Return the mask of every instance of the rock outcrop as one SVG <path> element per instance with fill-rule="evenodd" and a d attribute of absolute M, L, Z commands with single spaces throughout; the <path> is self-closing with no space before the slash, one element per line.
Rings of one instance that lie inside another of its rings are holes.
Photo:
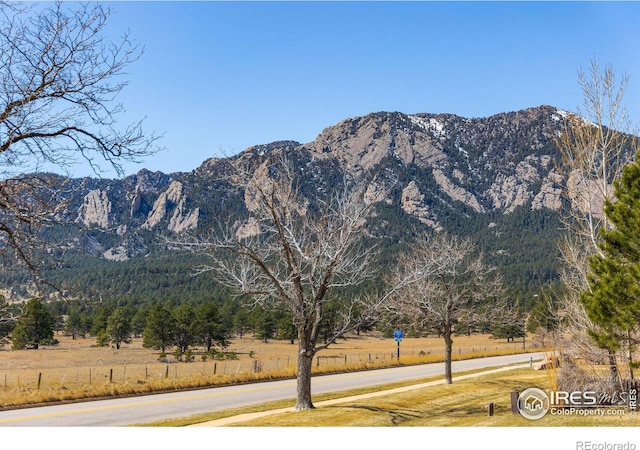
<path fill-rule="evenodd" d="M 430 210 L 428 206 L 424 203 L 425 195 L 421 193 L 415 182 L 412 181 L 402 190 L 401 203 L 402 210 L 415 217 L 421 222 L 436 230 L 441 230 L 442 228 L 437 222 L 434 214 Z"/>
<path fill-rule="evenodd" d="M 154 203 L 150 213 L 142 228 L 150 230 L 159 225 L 171 210 L 172 212 L 167 229 L 174 232 L 179 233 L 197 227 L 199 215 L 199 207 L 189 211 L 186 207 L 186 197 L 184 194 L 184 187 L 182 183 L 178 181 L 172 181 L 167 190 L 161 193 Z"/>
<path fill-rule="evenodd" d="M 112 204 L 108 196 L 107 192 L 99 189 L 95 189 L 88 192 L 84 197 L 83 203 L 79 209 L 78 214 L 77 221 L 87 227 L 97 227 L 105 229 L 109 227 L 110 215 L 112 208 Z"/>
<path fill-rule="evenodd" d="M 300 206 L 299 214 L 314 206 L 313 202 L 347 180 L 364 191 L 364 199 L 372 211 L 370 235 L 387 232 L 398 242 L 402 242 L 406 230 L 397 232 L 393 228 L 403 228 L 409 216 L 433 230 L 453 229 L 457 232 L 478 233 L 489 226 L 491 235 L 499 239 L 506 233 L 504 223 L 528 223 L 529 216 L 546 217 L 547 210 L 557 214 L 563 206 L 563 194 L 567 193 L 570 204 L 575 208 L 594 208 L 601 214 L 602 198 L 584 199 L 579 195 L 587 181 L 573 176 L 568 177 L 557 168 L 560 155 L 554 140 L 567 114 L 553 107 L 542 106 L 521 111 L 498 114 L 485 118 L 465 118 L 450 114 L 379 112 L 344 120 L 323 130 L 313 142 L 280 141 L 250 147 L 236 156 L 209 159 L 189 173 L 164 174 L 145 170 L 121 180 L 78 180 L 75 221 L 95 232 L 87 237 L 69 239 L 64 251 L 79 247 L 107 259 L 121 261 L 144 252 L 156 233 L 178 234 L 200 229 L 205 232 L 218 223 L 234 224 L 237 238 L 250 237 L 260 233 L 260 224 L 248 217 L 259 207 L 254 187 L 264 185 L 273 174 L 269 157 L 277 155 L 295 163 L 301 190 L 308 203 Z M 239 165 L 247 170 L 247 180 L 231 179 Z M 494 247 L 493 254 L 506 255 L 509 251 Z"/>

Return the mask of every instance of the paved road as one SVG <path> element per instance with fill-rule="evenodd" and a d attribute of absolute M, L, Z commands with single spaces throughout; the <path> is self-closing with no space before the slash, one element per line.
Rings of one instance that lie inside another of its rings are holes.
<path fill-rule="evenodd" d="M 21 426 L 88 427 L 123 426 L 141 424 L 167 419 L 185 417 L 192 415 L 278 400 L 295 398 L 296 387 L 295 380 L 279 381 L 160 394 L 129 398 L 94 401 L 62 405 L 29 408 L 0 412 L 0 426 L 17 427 Z M 422 378 L 443 374 L 444 368 L 442 363 L 441 363 L 314 377 L 312 381 L 312 393 L 317 394 L 345 390 L 354 388 Z M 454 362 L 452 366 L 454 373 L 477 369 L 521 363 L 542 359 L 543 354 L 525 354 L 483 358 Z"/>

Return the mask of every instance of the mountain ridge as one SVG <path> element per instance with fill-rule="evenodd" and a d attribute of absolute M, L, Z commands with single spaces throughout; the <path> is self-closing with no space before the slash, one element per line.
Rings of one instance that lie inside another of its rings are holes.
<path fill-rule="evenodd" d="M 558 233 L 564 175 L 556 168 L 561 156 L 554 140 L 561 129 L 566 112 L 548 105 L 497 114 L 484 118 L 466 118 L 451 114 L 378 112 L 346 119 L 321 131 L 314 141 L 308 143 L 286 140 L 252 146 L 231 157 L 208 159 L 190 172 L 164 173 L 145 169 L 121 179 L 98 179 L 87 177 L 71 180 L 70 220 L 80 226 L 82 230 L 57 230 L 55 246 L 69 254 L 88 255 L 100 260 L 122 263 L 139 257 L 151 257 L 162 249 L 157 236 L 205 232 L 213 223 L 246 217 L 247 198 L 225 181 L 226 166 L 242 159 L 255 168 L 272 151 L 284 152 L 300 168 L 301 185 L 306 193 L 329 192 L 345 175 L 362 181 L 366 187 L 366 199 L 375 208 L 366 232 L 387 240 L 390 249 L 401 244 L 409 228 L 423 228 L 469 235 L 485 247 L 496 263 L 508 269 L 512 259 L 529 260 L 529 266 L 539 265 L 530 254 L 540 249 L 506 248 L 500 236 L 515 236 L 521 231 L 531 234 L 520 241 L 541 240 L 538 246 L 554 254 L 547 240 L 555 239 Z M 552 268 L 545 268 L 546 275 L 529 275 L 542 283 L 554 277 Z M 551 255 L 542 263 L 552 266 Z M 525 267 L 525 276 L 535 270 Z M 527 227 L 549 227 L 530 231 Z M 513 255 L 521 250 L 527 254 Z"/>

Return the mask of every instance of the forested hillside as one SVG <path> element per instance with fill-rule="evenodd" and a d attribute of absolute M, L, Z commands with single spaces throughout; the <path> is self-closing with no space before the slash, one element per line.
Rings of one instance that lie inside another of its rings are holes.
<path fill-rule="evenodd" d="M 305 144 L 285 141 L 251 147 L 234 157 L 209 159 L 189 173 L 166 174 L 144 170 L 122 179 L 81 178 L 67 181 L 69 207 L 64 224 L 42 230 L 48 247 L 41 278 L 59 289 L 68 299 L 107 300 L 132 305 L 162 301 L 177 303 L 223 297 L 224 293 L 208 275 L 192 276 L 193 267 L 199 263 L 196 255 L 173 250 L 165 242 L 185 236 L 206 236 L 215 226 L 244 218 L 248 199 L 225 179 L 228 165 L 240 162 L 255 168 L 272 152 L 283 152 L 297 170 L 300 191 L 311 203 L 351 179 L 364 188 L 372 209 L 363 238 L 375 242 L 381 250 L 379 265 L 383 273 L 418 232 L 445 230 L 452 234 L 471 237 L 489 261 L 500 269 L 513 296 L 531 298 L 543 284 L 556 282 L 557 241 L 561 233 L 562 188 L 565 178 L 558 166 L 559 156 L 554 140 L 566 113 L 548 105 L 486 118 L 468 119 L 449 114 L 408 114 L 383 112 L 346 120 L 321 132 L 315 141 Z M 21 300 L 45 293 L 34 290 L 29 272 L 8 265 L 0 280 L 6 299 Z"/>

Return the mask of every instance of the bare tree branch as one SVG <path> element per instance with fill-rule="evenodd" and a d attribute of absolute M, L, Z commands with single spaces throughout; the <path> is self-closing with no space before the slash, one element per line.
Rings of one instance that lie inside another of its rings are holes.
<path fill-rule="evenodd" d="M 588 281 L 589 268 L 588 257 L 597 254 L 603 256 L 600 247 L 602 230 L 611 230 L 612 226 L 604 212 L 604 201 L 613 199 L 613 182 L 621 176 L 623 168 L 633 161 L 640 147 L 637 130 L 633 130 L 623 100 L 628 83 L 628 76 L 617 77 L 611 66 L 601 67 L 598 61 L 593 59 L 588 71 L 580 70 L 578 76 L 584 99 L 583 106 L 574 114 L 568 114 L 562 130 L 556 140 L 562 155 L 563 170 L 568 176 L 564 192 L 569 204 L 563 218 L 567 232 L 566 238 L 560 243 L 561 263 L 560 276 L 566 290 L 560 311 L 564 318 L 562 322 L 562 351 L 568 360 L 596 361 L 603 358 L 603 350 L 596 348 L 586 331 L 594 329 L 594 325 L 588 318 L 584 307 L 580 302 L 580 293 L 590 289 Z M 607 356 L 612 380 L 618 376 L 615 352 L 607 352 Z M 574 370 L 570 365 L 566 370 Z"/>
<path fill-rule="evenodd" d="M 503 297 L 502 281 L 496 274 L 494 268 L 485 264 L 482 255 L 477 255 L 475 247 L 470 240 L 458 238 L 441 233 L 432 237 L 422 236 L 415 244 L 409 253 L 402 258 L 392 276 L 391 285 L 399 287 L 387 309 L 401 318 L 407 318 L 416 325 L 418 329 L 432 329 L 445 340 L 445 379 L 447 383 L 452 383 L 451 362 L 452 336 L 460 324 L 472 324 L 502 320 L 510 311 Z"/>
<path fill-rule="evenodd" d="M 102 172 L 104 162 L 122 175 L 122 161 L 137 161 L 154 152 L 157 137 L 144 135 L 140 122 L 122 126 L 117 122 L 124 108 L 114 100 L 127 85 L 125 69 L 141 57 L 142 49 L 125 34 L 120 40 L 112 41 L 105 37 L 105 26 L 112 11 L 98 4 L 70 5 L 62 1 L 43 6 L 0 2 L 0 244 L 3 256 L 17 257 L 35 271 L 37 233 L 40 228 L 59 220 L 66 203 L 63 179 L 39 174 L 44 168 L 53 166 L 65 170 L 77 162 L 87 161 L 98 175 Z"/>
<path fill-rule="evenodd" d="M 604 214 L 603 204 L 605 199 L 611 200 L 613 192 L 613 180 L 620 178 L 623 167 L 634 159 L 640 143 L 637 136 L 633 134 L 628 116 L 622 101 L 628 82 L 628 76 L 623 76 L 618 80 L 613 69 L 609 65 L 601 69 L 597 60 L 592 60 L 589 72 L 579 71 L 579 83 L 584 93 L 584 109 L 579 109 L 576 114 L 567 114 L 562 130 L 556 138 L 556 142 L 562 154 L 562 169 L 568 176 L 564 192 L 571 205 L 566 209 L 565 224 L 572 234 L 580 237 L 581 242 L 590 246 L 589 253 L 596 253 L 600 251 L 598 246 L 600 229 L 607 229 L 611 227 Z"/>
<path fill-rule="evenodd" d="M 274 305 L 284 306 L 291 314 L 298 334 L 299 345 L 297 410 L 313 407 L 310 394 L 311 361 L 315 354 L 332 343 L 340 336 L 366 322 L 370 323 L 382 304 L 382 300 L 372 295 L 341 300 L 336 319 L 323 342 L 318 341 L 330 292 L 342 287 L 359 285 L 375 277 L 374 260 L 376 256 L 375 248 L 363 246 L 361 236 L 369 210 L 363 199 L 363 188 L 346 184 L 333 195 L 315 198 L 306 198 L 301 194 L 296 168 L 283 154 L 273 153 L 261 161 L 253 160 L 249 154 L 239 158 L 227 173 L 227 181 L 244 193 L 248 216 L 245 220 L 232 224 L 220 224 L 217 230 L 205 238 L 192 239 L 174 244 L 208 256 L 210 263 L 195 269 L 198 274 L 209 273 L 224 285 L 233 289 L 254 306 L 267 307 Z"/>

